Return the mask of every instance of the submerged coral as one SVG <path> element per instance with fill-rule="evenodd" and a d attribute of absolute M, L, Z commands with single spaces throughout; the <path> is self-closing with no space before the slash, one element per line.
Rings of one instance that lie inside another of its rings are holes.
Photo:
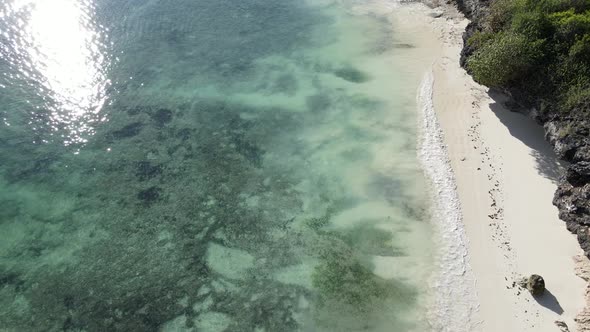
<path fill-rule="evenodd" d="M 104 107 L 89 139 L 78 146 L 66 145 L 49 131 L 32 130 L 28 113 L 0 130 L 0 235 L 0 326 L 9 330 L 40 331 L 164 331 L 168 330 L 293 331 L 309 329 L 346 330 L 370 329 L 393 324 L 405 331 L 401 312 L 415 305 L 416 291 L 408 282 L 376 276 L 370 261 L 372 256 L 393 257 L 402 254 L 395 244 L 395 234 L 371 224 L 335 230 L 332 217 L 366 201 L 381 200 L 392 215 L 410 179 L 393 181 L 394 174 L 368 185 L 364 179 L 373 177 L 370 164 L 376 150 L 396 151 L 385 134 L 390 129 L 379 115 L 391 113 L 380 98 L 348 89 L 369 79 L 369 75 L 350 66 L 332 72 L 330 63 L 320 73 L 349 88 L 327 86 L 317 76 L 318 60 L 302 51 L 307 47 L 318 48 L 310 39 L 310 28 L 329 27 L 331 20 L 297 2 L 256 1 L 199 3 L 184 0 L 174 6 L 159 4 L 143 7 L 111 29 L 114 51 L 119 57 L 109 74 L 114 83 Z M 118 15 L 124 11 L 104 10 L 105 3 L 119 8 L 125 2 L 107 1 L 97 7 L 98 15 Z M 51 114 L 40 106 L 35 121 L 49 121 Z M 213 18 L 233 17 L 230 25 Z M 395 223 L 383 215 L 378 221 Z M 412 223 L 411 216 L 399 222 Z M 371 175 L 355 173 L 359 168 Z M 293 72 L 284 70 L 283 61 Z"/>

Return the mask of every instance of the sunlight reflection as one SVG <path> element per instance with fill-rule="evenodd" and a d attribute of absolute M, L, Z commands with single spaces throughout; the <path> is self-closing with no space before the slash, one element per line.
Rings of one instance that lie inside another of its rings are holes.
<path fill-rule="evenodd" d="M 8 42 L 8 49 L 3 52 L 11 70 L 9 77 L 12 81 L 19 81 L 30 87 L 37 87 L 40 102 L 26 101 L 38 108 L 33 117 L 42 122 L 35 125 L 42 127 L 49 127 L 50 135 L 60 137 L 65 145 L 86 142 L 88 137 L 94 134 L 95 123 L 101 120 L 99 113 L 106 100 L 106 90 L 110 83 L 106 76 L 108 61 L 102 41 L 105 37 L 106 30 L 94 21 L 94 6 L 89 0 L 14 0 L 0 9 L 0 20 L 4 21 L 3 42 Z M 38 115 L 45 111 L 47 115 Z"/>

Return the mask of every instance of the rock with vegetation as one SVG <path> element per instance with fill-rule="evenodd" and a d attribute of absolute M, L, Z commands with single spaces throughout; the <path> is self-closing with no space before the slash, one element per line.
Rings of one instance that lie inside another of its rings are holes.
<path fill-rule="evenodd" d="M 568 230 L 577 235 L 579 243 L 590 258 L 590 238 L 588 230 L 590 223 L 590 94 L 590 0 L 454 0 L 458 7 L 471 21 L 464 34 L 464 47 L 462 51 L 461 64 L 479 83 L 503 91 L 512 97 L 519 109 L 528 109 L 531 116 L 544 127 L 547 139 L 552 145 L 558 157 L 570 163 L 566 172 L 561 178 L 553 203 L 558 207 L 560 218 L 566 222 Z"/>

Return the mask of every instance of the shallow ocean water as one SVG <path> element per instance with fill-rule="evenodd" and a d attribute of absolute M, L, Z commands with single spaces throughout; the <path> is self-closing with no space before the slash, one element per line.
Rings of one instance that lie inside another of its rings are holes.
<path fill-rule="evenodd" d="M 412 45 L 402 44 L 389 17 L 355 10 L 358 2 L 271 0 L 212 1 L 196 0 L 2 0 L 0 15 L 0 331 L 425 331 L 433 251 L 427 188 L 416 154 L 418 139 L 416 93 L 422 73 L 413 73 L 404 63 L 403 51 Z"/>

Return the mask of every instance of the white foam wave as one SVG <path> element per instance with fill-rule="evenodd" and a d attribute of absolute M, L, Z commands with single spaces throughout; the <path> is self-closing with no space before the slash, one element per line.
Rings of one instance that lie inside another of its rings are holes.
<path fill-rule="evenodd" d="M 421 113 L 421 139 L 419 151 L 419 157 L 425 172 L 433 187 L 432 202 L 432 219 L 439 242 L 437 246 L 437 268 L 431 280 L 431 286 L 434 292 L 434 302 L 429 310 L 429 321 L 434 331 L 447 331 L 451 332 L 472 331 L 476 330 L 479 323 L 474 320 L 479 308 L 475 287 L 476 280 L 470 268 L 467 245 L 468 241 L 466 237 L 463 224 L 461 207 L 458 196 L 455 179 L 444 141 L 444 136 L 437 119 L 433 101 L 433 95 L 434 75 L 430 70 L 423 79 L 418 95 L 418 103 Z"/>

